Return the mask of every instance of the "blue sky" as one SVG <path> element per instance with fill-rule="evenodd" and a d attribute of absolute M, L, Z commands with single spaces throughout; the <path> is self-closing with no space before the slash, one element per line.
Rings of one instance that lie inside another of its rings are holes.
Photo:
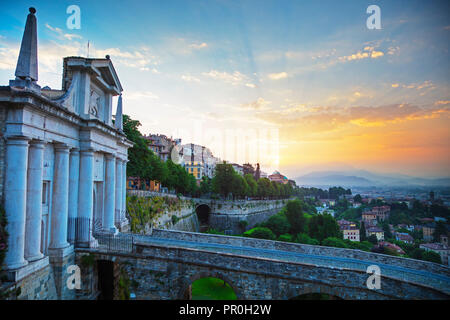
<path fill-rule="evenodd" d="M 374 170 L 421 174 L 433 176 L 447 175 L 450 171 L 448 118 L 450 69 L 449 56 L 450 18 L 450 1 L 152 1 L 10 1 L 2 3 L 0 15 L 0 82 L 5 85 L 12 78 L 28 7 L 33 6 L 37 9 L 40 69 L 40 86 L 60 87 L 63 55 L 87 55 L 87 41 L 90 40 L 90 57 L 110 55 L 124 87 L 124 111 L 142 122 L 142 132 L 162 133 L 182 137 L 184 141 L 206 144 L 220 157 L 239 162 L 261 162 L 268 172 L 278 168 L 293 176 L 313 167 L 330 168 L 330 162 Z M 251 129 L 257 132 L 256 144 L 268 144 L 270 148 L 245 153 L 223 149 L 225 144 L 233 145 L 242 140 L 237 132 L 232 143 L 222 143 L 230 129 L 252 136 Z M 382 30 L 369 30 L 366 26 L 366 7 L 376 3 L 381 9 Z M 81 8 L 81 30 L 66 29 L 66 8 L 74 3 Z M 260 132 L 261 128 L 277 130 L 273 137 Z M 416 136 L 418 130 L 426 131 L 426 137 Z"/>

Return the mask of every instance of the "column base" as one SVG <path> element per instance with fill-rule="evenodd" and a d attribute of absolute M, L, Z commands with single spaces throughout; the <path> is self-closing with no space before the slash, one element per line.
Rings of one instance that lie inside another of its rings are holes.
<path fill-rule="evenodd" d="M 11 265 L 9 265 L 5 266 L 4 270 L 9 271 L 7 270 L 11 270 L 11 271 L 25 267 L 28 263 L 27 259 L 22 262 Z"/>
<path fill-rule="evenodd" d="M 76 247 L 79 248 L 97 248 L 98 246 L 98 241 L 94 238 L 90 239 L 92 240 L 86 241 L 77 241 L 76 243 Z"/>
<path fill-rule="evenodd" d="M 48 254 L 51 260 L 58 260 L 63 258 L 68 255 L 74 252 L 74 246 L 69 244 L 69 245 L 63 248 L 49 248 L 48 250 Z"/>
<path fill-rule="evenodd" d="M 5 271 L 8 281 L 16 282 L 24 278 L 30 274 L 35 272 L 45 267 L 49 264 L 49 257 L 44 257 L 38 260 L 36 260 L 32 262 L 28 262 L 23 266 L 19 268 L 12 270 L 7 270 Z"/>
<path fill-rule="evenodd" d="M 103 229 L 102 231 L 106 233 L 110 233 L 114 235 L 118 234 L 119 233 L 118 229 L 114 226 L 112 227 L 111 227 L 107 229 Z"/>
<path fill-rule="evenodd" d="M 38 254 L 30 257 L 25 257 L 25 259 L 29 262 L 31 262 L 39 260 L 43 258 L 45 256 L 41 253 Z"/>

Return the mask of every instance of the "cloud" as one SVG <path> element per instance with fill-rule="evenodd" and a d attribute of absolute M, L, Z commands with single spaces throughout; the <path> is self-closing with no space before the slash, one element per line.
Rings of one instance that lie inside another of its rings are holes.
<path fill-rule="evenodd" d="M 392 84 L 391 87 L 396 88 L 414 89 L 419 90 L 426 89 L 430 90 L 433 90 L 437 87 L 429 80 L 425 80 L 424 82 L 420 83 L 401 84 L 397 83 Z"/>
<path fill-rule="evenodd" d="M 241 107 L 243 107 L 245 109 L 257 110 L 261 111 L 263 110 L 267 110 L 270 109 L 266 107 L 272 102 L 264 100 L 261 96 L 257 100 L 246 104 L 242 104 Z"/>
<path fill-rule="evenodd" d="M 288 74 L 285 72 L 282 72 L 278 73 L 272 73 L 268 75 L 268 78 L 272 80 L 277 80 L 284 79 L 288 77 Z"/>
<path fill-rule="evenodd" d="M 221 72 L 217 70 L 212 70 L 208 72 L 203 72 L 202 75 L 209 78 L 222 81 L 229 84 L 236 86 L 237 85 L 244 85 L 248 87 L 252 87 L 256 85 L 251 83 L 249 78 L 245 75 L 238 71 L 234 71 L 233 73 L 223 72 Z"/>
<path fill-rule="evenodd" d="M 364 51 L 358 51 L 357 53 L 345 56 L 342 56 L 337 59 L 341 62 L 345 62 L 348 61 L 366 59 L 370 58 L 375 59 L 384 56 L 384 53 L 381 51 L 376 51 L 374 46 L 365 46 L 363 50 Z"/>
<path fill-rule="evenodd" d="M 257 101 L 252 105 L 257 112 L 254 114 L 264 120 L 280 125 L 297 127 L 300 125 L 313 131 L 327 131 L 336 129 L 347 125 L 359 127 L 380 127 L 409 121 L 433 119 L 450 117 L 450 107 L 440 107 L 447 103 L 440 103 L 435 106 L 417 106 L 409 104 L 398 104 L 378 106 L 337 107 L 321 106 L 313 106 L 297 105 L 297 107 L 279 108 L 257 108 L 262 103 Z"/>
<path fill-rule="evenodd" d="M 67 33 L 64 33 L 62 29 L 55 27 L 50 26 L 47 22 L 45 25 L 49 30 L 50 30 L 57 34 L 59 39 L 65 39 L 70 41 L 74 39 L 80 39 L 84 38 L 80 35 Z"/>
<path fill-rule="evenodd" d="M 200 44 L 190 44 L 189 47 L 197 50 L 200 49 L 206 48 L 208 47 L 207 43 L 204 42 Z"/>
<path fill-rule="evenodd" d="M 149 91 L 127 91 L 123 93 L 124 97 L 124 99 L 130 100 L 149 99 L 159 99 L 159 97 L 155 94 Z"/>
<path fill-rule="evenodd" d="M 115 65 L 117 64 L 132 68 L 136 68 L 142 71 L 151 71 L 154 73 L 160 73 L 155 67 L 160 63 L 157 57 L 151 53 L 150 49 L 146 47 L 142 47 L 134 50 L 125 50 L 118 48 L 97 49 L 93 49 L 92 55 L 99 57 L 103 57 L 109 54 Z"/>
<path fill-rule="evenodd" d="M 438 101 L 437 101 L 433 104 L 436 105 L 446 105 L 450 104 L 450 100 L 440 100 Z"/>
<path fill-rule="evenodd" d="M 181 79 L 187 82 L 200 82 L 200 79 L 197 78 L 193 76 L 189 75 L 183 75 L 182 74 Z"/>

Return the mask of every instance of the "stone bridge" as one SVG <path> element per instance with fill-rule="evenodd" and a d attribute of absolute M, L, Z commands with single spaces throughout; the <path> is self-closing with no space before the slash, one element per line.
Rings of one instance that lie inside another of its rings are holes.
<path fill-rule="evenodd" d="M 81 259 L 81 255 L 92 254 L 98 262 L 109 262 L 112 268 L 122 270 L 134 284 L 131 288 L 137 299 L 183 299 L 189 297 L 190 287 L 195 280 L 205 277 L 215 277 L 223 280 L 231 286 L 239 299 L 289 299 L 309 293 L 325 293 L 337 298 L 350 299 L 450 299 L 450 268 L 434 263 L 355 250 L 298 244 L 266 240 L 185 232 L 162 230 L 154 230 L 151 236 L 122 234 L 112 239 L 99 239 L 100 246 L 94 249 L 77 249 L 77 260 Z M 366 272 L 369 265 L 377 265 L 381 272 L 381 289 L 368 289 L 366 284 L 370 274 Z M 131 246 L 118 245 L 122 238 L 132 242 Z M 90 294 L 88 288 L 84 288 L 84 294 Z M 95 275 L 96 263 L 91 271 Z M 92 288 L 97 286 L 90 284 L 84 284 Z"/>

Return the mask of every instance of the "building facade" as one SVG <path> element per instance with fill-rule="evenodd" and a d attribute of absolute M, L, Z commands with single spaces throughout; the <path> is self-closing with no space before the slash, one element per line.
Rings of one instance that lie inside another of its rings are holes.
<path fill-rule="evenodd" d="M 200 145 L 192 144 L 186 144 L 180 147 L 182 161 L 181 163 L 189 173 L 193 174 L 199 184 L 203 176 L 207 176 L 209 178 L 213 178 L 216 164 L 221 160 L 214 156 L 209 148 Z"/>
<path fill-rule="evenodd" d="M 17 281 L 53 262 L 59 263 L 72 254 L 74 246 L 87 247 L 95 246 L 96 242 L 93 234 L 96 230 L 115 233 L 129 225 L 125 215 L 127 150 L 133 144 L 126 139 L 122 126 L 122 97 L 119 97 L 115 124 L 112 120 L 112 97 L 122 94 L 122 87 L 109 56 L 99 59 L 91 59 L 80 57 L 66 57 L 63 61 L 62 90 L 42 89 L 38 84 L 37 22 L 34 8 L 30 8 L 21 45 L 14 79 L 7 86 L 0 86 L 0 122 L 2 137 L 0 144 L 0 170 L 1 192 L 0 197 L 6 214 L 8 238 L 4 266 L 11 281 Z"/>

